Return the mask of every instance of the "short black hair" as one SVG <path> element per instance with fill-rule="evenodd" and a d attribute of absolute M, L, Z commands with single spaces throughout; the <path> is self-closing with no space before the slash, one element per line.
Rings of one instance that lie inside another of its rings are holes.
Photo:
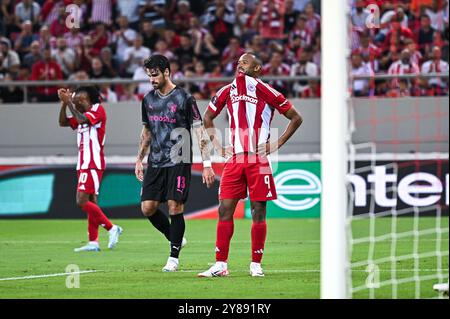
<path fill-rule="evenodd" d="M 165 70 L 168 69 L 170 75 L 171 70 L 170 67 L 170 63 L 167 57 L 163 56 L 165 55 L 156 54 L 148 58 L 144 61 L 144 67 L 150 70 L 155 69 L 157 69 L 161 71 L 163 74 Z"/>
<path fill-rule="evenodd" d="M 90 101 L 92 104 L 96 104 L 101 102 L 101 96 L 99 91 L 96 87 L 92 86 L 81 86 L 76 89 L 74 93 L 77 94 L 81 92 L 85 92 L 88 96 Z"/>

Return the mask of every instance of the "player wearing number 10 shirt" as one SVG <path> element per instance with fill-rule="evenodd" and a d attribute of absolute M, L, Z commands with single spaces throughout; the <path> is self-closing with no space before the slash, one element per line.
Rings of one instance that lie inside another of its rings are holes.
<path fill-rule="evenodd" d="M 75 249 L 75 252 L 88 251 L 99 251 L 98 234 L 99 225 L 109 232 L 109 239 L 108 248 L 111 249 L 115 247 L 118 241 L 119 236 L 122 232 L 122 227 L 112 224 L 102 211 L 97 202 L 97 196 L 105 167 L 104 148 L 106 129 L 106 112 L 101 104 L 99 92 L 94 87 L 80 87 L 73 93 L 65 89 L 58 89 L 58 95 L 61 101 L 61 107 L 59 117 L 59 124 L 63 127 L 70 127 L 77 132 L 78 155 L 77 170 L 78 181 L 76 198 L 77 204 L 88 216 L 88 228 L 89 244 Z M 66 108 L 69 108 L 71 115 L 66 115 Z"/>
<path fill-rule="evenodd" d="M 208 131 L 214 145 L 220 152 L 222 156 L 231 155 L 225 165 L 222 175 L 219 191 L 219 220 L 217 225 L 216 242 L 216 263 L 209 269 L 197 275 L 201 277 L 227 276 L 229 272 L 227 262 L 230 243 L 234 230 L 233 215 L 238 201 L 247 197 L 247 188 L 251 203 L 252 221 L 251 235 L 252 261 L 250 265 L 250 275 L 254 277 L 264 276 L 261 263 L 267 233 L 266 216 L 266 202 L 277 198 L 270 162 L 267 155 L 279 149 L 294 133 L 302 123 L 302 118 L 289 101 L 280 93 L 258 78 L 262 66 L 259 58 L 255 54 L 247 53 L 241 56 L 239 60 L 234 81 L 220 89 L 210 102 L 203 118 L 204 126 Z M 227 110 L 231 132 L 230 137 L 231 147 L 224 149 L 216 137 L 214 130 L 213 120 L 223 109 Z M 270 125 L 276 110 L 290 121 L 284 133 L 273 143 L 269 143 Z"/>

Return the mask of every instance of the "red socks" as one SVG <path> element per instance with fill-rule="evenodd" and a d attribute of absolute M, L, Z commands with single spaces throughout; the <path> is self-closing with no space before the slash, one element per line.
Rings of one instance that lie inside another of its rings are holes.
<path fill-rule="evenodd" d="M 216 261 L 227 262 L 229 250 L 230 242 L 233 235 L 234 229 L 234 223 L 233 219 L 226 221 L 218 221 L 217 227 L 216 248 Z"/>
<path fill-rule="evenodd" d="M 259 263 L 261 263 L 267 231 L 267 225 L 265 221 L 257 223 L 253 222 L 251 230 L 251 235 L 252 257 L 252 262 Z"/>
<path fill-rule="evenodd" d="M 97 241 L 98 237 L 98 226 L 100 225 L 108 231 L 112 228 L 112 224 L 104 214 L 99 206 L 92 202 L 88 201 L 81 207 L 83 211 L 88 214 L 88 223 L 89 241 Z"/>

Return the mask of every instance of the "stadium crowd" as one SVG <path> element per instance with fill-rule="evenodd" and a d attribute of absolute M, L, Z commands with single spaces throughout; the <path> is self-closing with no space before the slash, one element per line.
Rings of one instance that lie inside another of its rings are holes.
<path fill-rule="evenodd" d="M 78 80 L 108 78 L 148 79 L 142 67 L 144 59 L 151 54 L 163 54 L 171 60 L 172 76 L 175 82 L 183 78 L 210 78 L 234 75 L 237 58 L 245 51 L 257 52 L 264 63 L 262 75 L 300 75 L 319 76 L 321 63 L 320 32 L 320 0 L 212 0 L 208 1 L 186 0 L 0 0 L 0 81 L 29 80 Z M 448 95 L 448 78 L 422 78 L 420 73 L 448 73 L 448 0 L 349 0 L 351 4 L 351 59 L 349 69 L 352 75 L 393 74 L 418 74 L 415 78 L 386 80 L 362 79 L 353 80 L 352 91 L 355 96 L 427 96 Z M 106 102 L 139 101 L 152 86 L 148 83 L 117 85 L 101 85 L 100 89 Z M 306 98 L 320 97 L 320 80 L 296 81 L 267 81 L 286 96 Z M 198 99 L 210 98 L 224 83 L 217 82 L 196 82 L 183 85 Z M 57 101 L 57 87 L 38 86 L 29 89 L 28 96 L 31 102 Z M 3 103 L 24 101 L 24 91 L 18 86 L 0 87 L 0 99 Z M 366 8 L 370 4 L 377 4 L 380 10 L 379 27 L 367 28 L 366 21 L 371 12 Z"/>

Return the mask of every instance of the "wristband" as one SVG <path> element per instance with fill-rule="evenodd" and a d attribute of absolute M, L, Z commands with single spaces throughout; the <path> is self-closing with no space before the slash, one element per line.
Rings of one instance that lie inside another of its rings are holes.
<path fill-rule="evenodd" d="M 211 160 L 207 160 L 203 161 L 203 166 L 204 168 L 208 167 L 212 167 L 212 165 Z"/>

